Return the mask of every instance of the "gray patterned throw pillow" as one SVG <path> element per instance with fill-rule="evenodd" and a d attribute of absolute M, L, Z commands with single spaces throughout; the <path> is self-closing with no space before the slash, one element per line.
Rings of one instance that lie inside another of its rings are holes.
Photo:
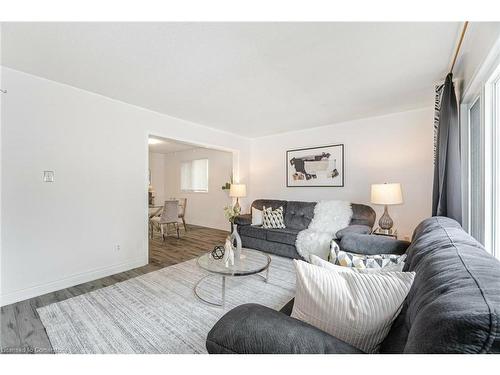
<path fill-rule="evenodd" d="M 339 249 L 339 247 L 332 244 L 329 259 L 330 262 L 339 266 L 350 267 L 360 269 L 378 269 L 395 266 L 401 264 L 406 258 L 406 254 L 401 255 L 391 254 L 365 255 L 348 252 Z"/>
<path fill-rule="evenodd" d="M 270 229 L 285 228 L 283 216 L 283 207 L 280 207 L 274 210 L 270 207 L 269 208 L 263 207 L 263 217 L 262 224 L 263 228 Z"/>

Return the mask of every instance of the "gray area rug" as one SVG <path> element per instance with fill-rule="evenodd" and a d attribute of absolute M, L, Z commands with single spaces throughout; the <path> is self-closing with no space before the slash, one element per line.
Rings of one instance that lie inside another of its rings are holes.
<path fill-rule="evenodd" d="M 82 295 L 37 309 L 52 345 L 56 353 L 206 353 L 205 344 L 206 336 L 211 328 L 224 313 L 237 306 L 246 303 L 258 303 L 278 310 L 291 299 L 295 293 L 295 272 L 292 260 L 272 255 L 268 284 L 259 275 L 226 278 L 226 304 L 225 308 L 211 306 L 201 301 L 194 295 L 193 287 L 197 281 L 208 273 L 199 268 L 195 259 L 153 272 Z M 221 278 L 206 278 L 200 288 L 204 298 L 220 299 Z"/>

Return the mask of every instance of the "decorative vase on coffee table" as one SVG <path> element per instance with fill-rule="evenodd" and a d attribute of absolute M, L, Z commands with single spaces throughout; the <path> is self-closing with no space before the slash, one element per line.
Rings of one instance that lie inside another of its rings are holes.
<path fill-rule="evenodd" d="M 234 265 L 234 248 L 231 242 L 230 236 L 229 235 L 226 239 L 224 249 L 225 249 L 224 254 L 222 260 L 225 266 L 228 267 Z"/>
<path fill-rule="evenodd" d="M 230 236 L 230 240 L 233 247 L 234 253 L 236 258 L 239 259 L 241 254 L 242 246 L 241 238 L 238 232 L 237 231 L 237 226 L 235 223 L 233 226 L 233 231 Z M 236 246 L 234 246 L 235 241 L 236 242 Z"/>

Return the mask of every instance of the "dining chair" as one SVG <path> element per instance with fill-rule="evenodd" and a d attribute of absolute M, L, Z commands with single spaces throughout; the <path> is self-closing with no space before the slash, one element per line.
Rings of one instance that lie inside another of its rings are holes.
<path fill-rule="evenodd" d="M 182 221 L 184 228 L 185 231 L 187 231 L 186 221 L 185 220 L 185 216 L 186 208 L 187 198 L 179 198 L 179 212 L 178 219 L 179 217 Z"/>
<path fill-rule="evenodd" d="M 160 216 L 163 209 L 163 206 L 150 206 L 148 210 L 149 210 L 148 214 L 149 230 L 150 238 L 153 239 L 155 226 L 156 223 L 151 220 L 154 217 L 158 217 Z"/>
<path fill-rule="evenodd" d="M 164 202 L 163 210 L 160 216 L 155 216 L 150 219 L 152 223 L 160 227 L 163 242 L 165 239 L 165 234 L 169 235 L 168 234 L 168 228 L 169 224 L 172 224 L 176 230 L 177 238 L 180 238 L 179 231 L 178 219 L 179 209 L 179 200 L 169 200 Z"/>

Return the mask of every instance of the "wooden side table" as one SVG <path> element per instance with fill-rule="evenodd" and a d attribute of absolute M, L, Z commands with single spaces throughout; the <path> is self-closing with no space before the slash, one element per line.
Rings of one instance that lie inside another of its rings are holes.
<path fill-rule="evenodd" d="M 382 229 L 378 227 L 376 229 L 372 231 L 373 236 L 374 235 L 378 235 L 382 236 L 391 237 L 395 239 L 397 239 L 397 229 L 391 228 L 393 229 L 387 230 Z"/>

